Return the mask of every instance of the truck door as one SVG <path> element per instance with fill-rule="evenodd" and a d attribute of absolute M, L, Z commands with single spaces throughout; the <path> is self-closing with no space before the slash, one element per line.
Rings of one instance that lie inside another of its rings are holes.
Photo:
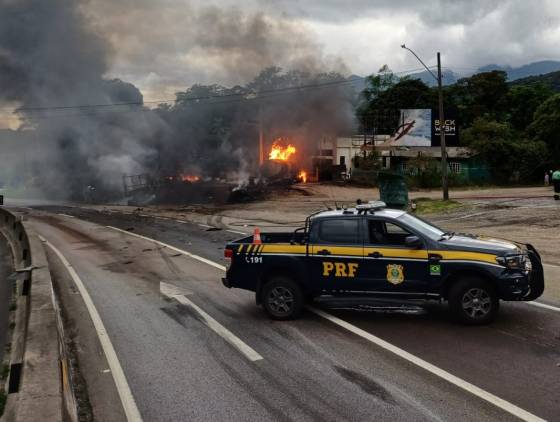
<path fill-rule="evenodd" d="M 346 291 L 355 289 L 356 280 L 360 277 L 361 267 L 363 260 L 363 243 L 361 231 L 361 225 L 362 217 L 355 216 L 347 218 L 334 217 L 321 219 L 314 223 L 311 228 L 309 249 L 311 257 L 310 261 L 313 287 L 318 292 Z"/>
<path fill-rule="evenodd" d="M 364 221 L 366 237 L 364 243 L 364 258 L 362 278 L 363 290 L 372 291 L 402 293 L 423 293 L 427 291 L 429 276 L 428 252 L 424 243 L 421 238 L 421 245 L 415 248 L 405 245 L 405 238 L 415 235 L 402 226 L 382 218 L 368 217 Z"/>

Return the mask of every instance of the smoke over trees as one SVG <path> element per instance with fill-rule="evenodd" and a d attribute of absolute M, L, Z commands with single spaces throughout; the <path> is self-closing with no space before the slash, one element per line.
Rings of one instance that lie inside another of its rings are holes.
<path fill-rule="evenodd" d="M 158 113 L 172 130 L 158 148 L 162 153 L 158 157 L 164 157 L 163 165 L 170 170 L 189 171 L 195 170 L 207 176 L 218 177 L 229 177 L 240 168 L 254 167 L 258 158 L 258 127 L 262 125 L 268 145 L 277 137 L 287 137 L 300 149 L 300 156 L 309 156 L 317 145 L 317 141 L 326 136 L 334 136 L 341 131 L 350 131 L 352 119 L 351 98 L 352 92 L 346 84 L 338 84 L 345 79 L 338 73 L 325 73 L 313 74 L 302 71 L 283 72 L 278 66 L 262 70 L 248 85 L 230 88 L 214 85 L 208 86 L 196 85 L 183 92 L 177 93 L 177 101 L 172 107 L 160 106 Z"/>
<path fill-rule="evenodd" d="M 108 77 L 112 62 L 120 53 L 116 45 L 100 35 L 98 23 L 86 7 L 90 3 L 70 0 L 0 0 L 0 107 L 13 107 L 24 122 L 20 130 L 25 143 L 3 141 L 0 131 L 0 149 L 3 157 L 14 158 L 2 163 L 1 184 L 14 184 L 14 174 L 19 172 L 18 184 L 30 184 L 47 195 L 80 199 L 89 186 L 108 195 L 121 192 L 121 174 L 192 171 L 208 177 L 241 178 L 255 160 L 257 149 L 257 125 L 259 120 L 267 132 L 267 137 L 290 136 L 306 151 L 322 136 L 331 136 L 342 130 L 349 130 L 352 123 L 351 96 L 347 85 L 329 83 L 343 80 L 342 74 L 326 71 L 320 52 L 297 26 L 273 25 L 260 15 L 245 17 L 237 10 L 223 11 L 216 9 L 190 10 L 198 23 L 193 27 L 191 52 L 204 50 L 214 57 L 212 64 L 238 73 L 234 77 L 250 82 L 228 88 L 218 85 L 195 85 L 177 93 L 174 102 L 151 109 L 144 106 L 142 93 L 132 84 Z M 275 58 L 299 69 L 284 71 L 273 65 Z M 293 42 L 298 36 L 302 43 L 296 50 Z M 24 181 L 21 176 L 22 167 L 29 173 Z M 316 85 L 308 88 L 292 89 L 301 85 Z M 95 1 L 108 7 L 110 3 Z"/>

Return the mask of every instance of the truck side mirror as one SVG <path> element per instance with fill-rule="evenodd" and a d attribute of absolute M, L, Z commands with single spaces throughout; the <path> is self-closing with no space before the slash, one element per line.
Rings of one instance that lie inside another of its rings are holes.
<path fill-rule="evenodd" d="M 418 248 L 422 246 L 422 242 L 420 238 L 419 237 L 414 235 L 410 235 L 405 238 L 405 244 L 407 247 L 414 248 Z"/>

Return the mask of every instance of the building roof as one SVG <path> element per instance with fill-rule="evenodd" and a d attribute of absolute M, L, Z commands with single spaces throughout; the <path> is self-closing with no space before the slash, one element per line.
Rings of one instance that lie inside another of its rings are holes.
<path fill-rule="evenodd" d="M 431 147 L 393 147 L 389 149 L 380 150 L 381 156 L 401 157 L 414 158 L 421 156 L 435 158 L 441 158 L 441 147 L 437 146 Z M 468 158 L 478 154 L 477 152 L 469 148 L 463 147 L 446 147 L 448 158 Z"/>

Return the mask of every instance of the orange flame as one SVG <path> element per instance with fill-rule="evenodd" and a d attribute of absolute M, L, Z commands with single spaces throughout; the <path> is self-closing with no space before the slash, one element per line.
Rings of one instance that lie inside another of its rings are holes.
<path fill-rule="evenodd" d="M 269 154 L 269 159 L 272 160 L 287 161 L 292 155 L 296 153 L 296 149 L 291 143 L 284 147 L 275 141 L 272 146 L 271 150 Z"/>
<path fill-rule="evenodd" d="M 181 178 L 183 182 L 192 182 L 190 183 L 196 182 L 200 180 L 200 177 L 196 175 L 181 175 Z"/>
<path fill-rule="evenodd" d="M 299 181 L 303 183 L 307 183 L 307 172 L 303 170 L 301 170 L 298 175 L 297 177 Z"/>

